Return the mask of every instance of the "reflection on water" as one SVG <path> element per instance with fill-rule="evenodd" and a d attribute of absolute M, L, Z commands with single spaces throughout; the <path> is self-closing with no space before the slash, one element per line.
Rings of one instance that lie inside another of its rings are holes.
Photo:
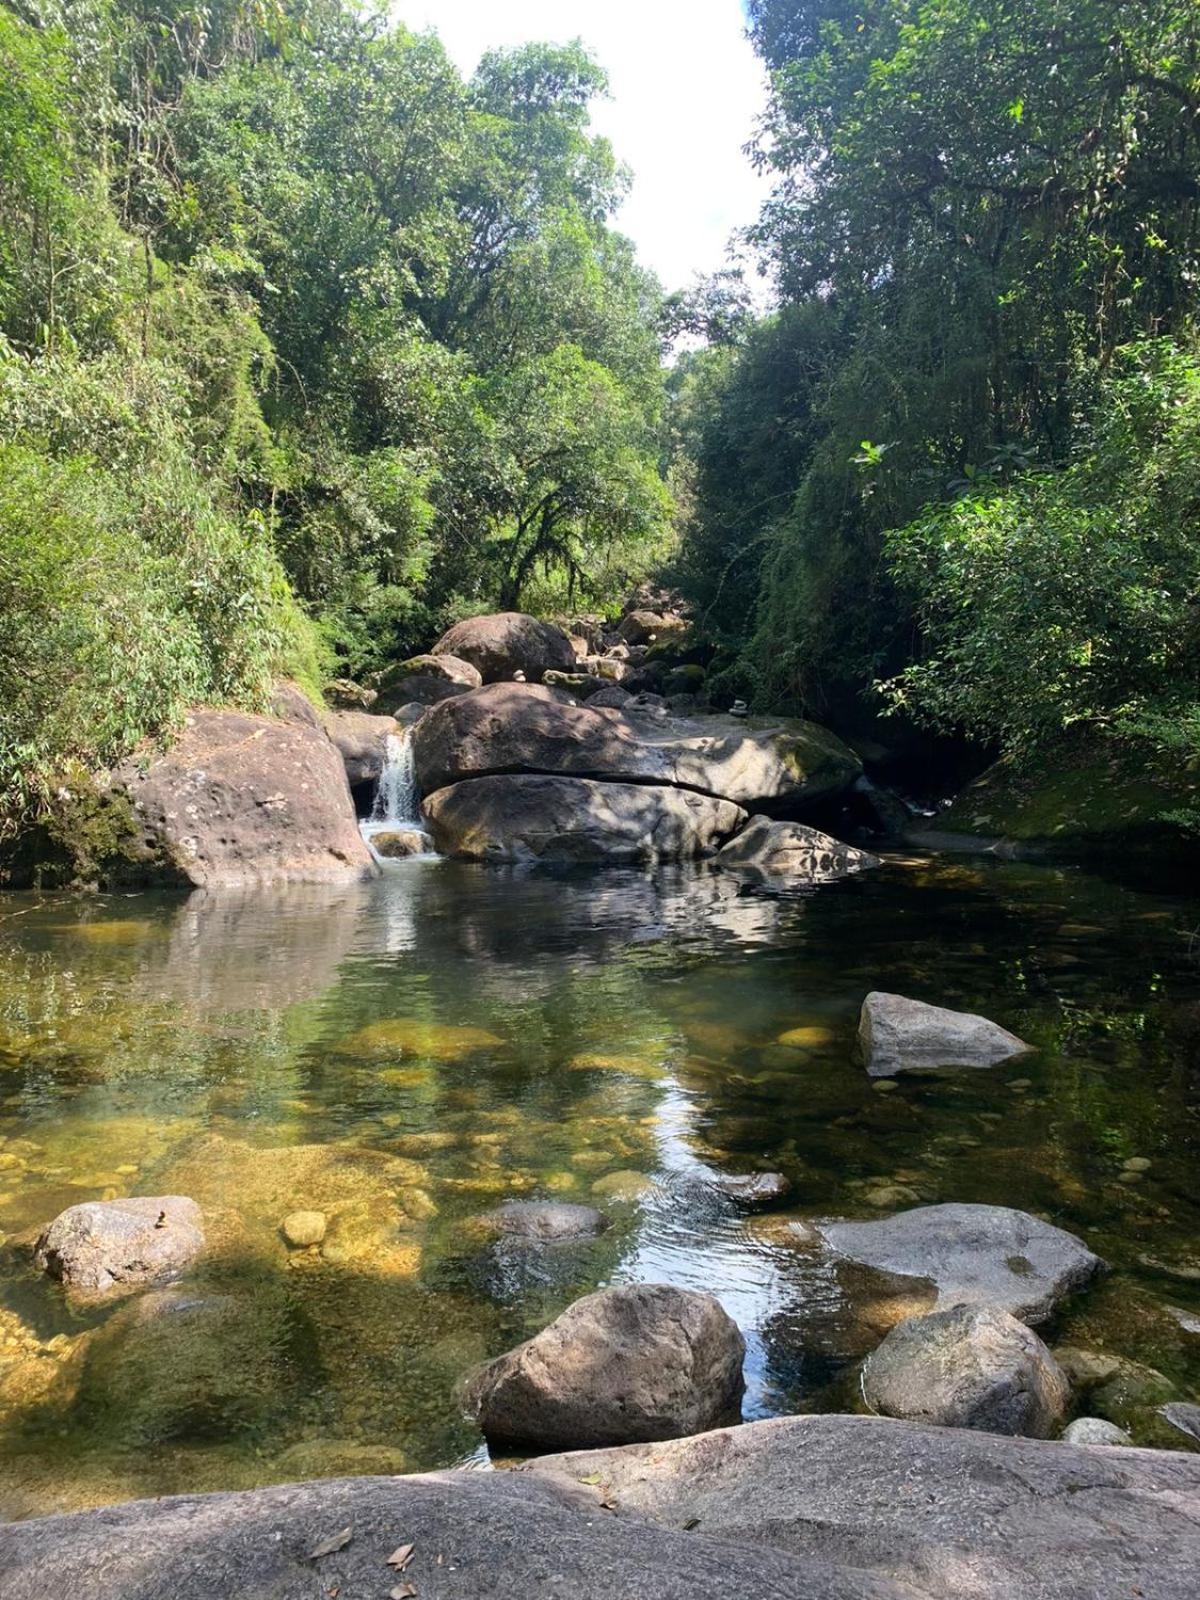
<path fill-rule="evenodd" d="M 455 1408 L 454 1385 L 471 1364 L 516 1342 L 597 1283 L 653 1278 L 714 1290 L 748 1335 L 748 1415 L 845 1404 L 848 1367 L 911 1302 L 912 1285 L 854 1284 L 799 1247 L 783 1216 L 746 1217 L 708 1182 L 713 1173 L 778 1168 L 792 1180 L 794 1215 L 873 1214 L 946 1199 L 1018 1204 L 1080 1233 L 1115 1265 L 1111 1278 L 1066 1314 L 1054 1336 L 1149 1363 L 1192 1399 L 1200 1388 L 1199 1341 L 1168 1308 L 1200 1313 L 1200 1200 L 1195 1179 L 1200 1113 L 1200 968 L 1192 940 L 1198 909 L 1050 868 L 895 860 L 878 873 L 789 901 L 763 898 L 708 867 L 551 875 L 418 860 L 353 888 L 168 898 L 0 901 L 0 1514 L 19 1515 L 142 1494 L 229 1487 L 321 1474 L 435 1468 L 479 1452 L 479 1439 Z M 77 1200 L 162 1191 L 191 1194 L 206 1210 L 210 1249 L 183 1289 L 78 1313 L 30 1269 L 27 1242 L 50 1217 Z M 990 1071 L 874 1085 L 853 1058 L 857 1006 L 871 986 L 986 1012 L 1040 1046 L 1037 1057 Z M 593 1202 L 615 1221 L 599 1239 L 548 1253 L 498 1245 L 474 1219 L 514 1195 Z M 278 1229 L 294 1210 L 320 1210 L 328 1223 L 321 1247 L 289 1251 Z"/>

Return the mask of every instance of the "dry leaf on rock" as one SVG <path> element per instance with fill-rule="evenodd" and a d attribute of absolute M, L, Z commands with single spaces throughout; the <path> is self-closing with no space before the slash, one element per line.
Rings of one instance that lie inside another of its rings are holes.
<path fill-rule="evenodd" d="M 315 1560 L 343 1549 L 351 1541 L 353 1534 L 353 1525 L 351 1524 L 319 1543 L 314 1549 L 310 1551 L 308 1559 Z"/>

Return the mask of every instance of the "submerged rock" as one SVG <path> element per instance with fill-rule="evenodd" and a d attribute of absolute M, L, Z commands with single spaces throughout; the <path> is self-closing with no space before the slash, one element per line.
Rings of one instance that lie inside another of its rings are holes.
<path fill-rule="evenodd" d="M 1032 1049 L 1026 1043 L 988 1019 L 919 1002 L 900 995 L 876 991 L 869 994 L 863 1004 L 859 1027 L 859 1042 L 870 1076 L 887 1077 L 905 1071 L 925 1071 L 943 1067 L 987 1068 Z"/>
<path fill-rule="evenodd" d="M 464 1389 L 469 1406 L 489 1441 L 548 1449 L 679 1437 L 730 1419 L 740 1402 L 745 1344 L 736 1326 L 711 1295 L 661 1285 L 643 1284 L 599 1291 L 576 1302 L 537 1336 L 474 1373 Z"/>
<path fill-rule="evenodd" d="M 35 1260 L 40 1269 L 62 1282 L 71 1295 L 81 1299 L 98 1299 L 176 1278 L 203 1250 L 205 1241 L 202 1213 L 194 1201 L 179 1194 L 84 1203 L 69 1208 L 52 1221 L 35 1244 Z"/>
<path fill-rule="evenodd" d="M 97 1333 L 86 1354 L 79 1390 L 79 1406 L 108 1438 L 136 1448 L 171 1440 L 189 1441 L 232 1437 L 283 1413 L 293 1398 L 296 1376 L 291 1347 L 295 1336 L 286 1301 L 277 1286 L 267 1283 L 246 1294 L 190 1292 L 180 1287 L 153 1291 L 122 1307 Z"/>
<path fill-rule="evenodd" d="M 294 1248 L 301 1249 L 320 1244 L 325 1237 L 327 1226 L 327 1216 L 321 1211 L 295 1211 L 286 1216 L 281 1225 L 281 1231 L 287 1244 Z"/>
<path fill-rule="evenodd" d="M 718 856 L 720 866 L 748 877 L 766 889 L 784 890 L 833 881 L 881 865 L 880 859 L 801 823 L 772 820 L 764 816 L 753 816 L 742 831 L 723 847 Z"/>
<path fill-rule="evenodd" d="M 426 797 L 423 810 L 438 851 L 471 860 L 521 863 L 638 862 L 689 859 L 711 853 L 743 821 L 744 813 L 729 801 L 661 786 L 589 781 L 581 778 L 518 775 L 482 777 L 444 787 Z"/>
<path fill-rule="evenodd" d="M 719 1174 L 712 1179 L 713 1187 L 748 1210 L 762 1209 L 785 1200 L 791 1192 L 791 1182 L 784 1174 L 776 1172 L 761 1172 L 746 1174 Z"/>
<path fill-rule="evenodd" d="M 944 1426 L 1042 1438 L 1050 1437 L 1060 1427 L 1070 1395 L 1067 1379 L 1038 1335 L 1006 1312 L 990 1306 L 959 1306 L 899 1323 L 870 1357 L 863 1368 L 863 1396 L 870 1407 L 883 1415 Z"/>
<path fill-rule="evenodd" d="M 606 1231 L 610 1224 L 604 1214 L 592 1207 L 564 1202 L 526 1201 L 509 1201 L 480 1218 L 481 1225 L 498 1234 L 534 1241 L 550 1242 L 592 1237 Z"/>
<path fill-rule="evenodd" d="M 936 1310 L 960 1304 L 995 1306 L 1032 1325 L 1047 1320 L 1062 1300 L 1089 1282 L 1105 1265 L 1075 1236 L 1016 1209 L 984 1205 L 948 1204 L 914 1208 L 875 1222 L 821 1221 L 814 1226 L 834 1252 L 858 1263 L 890 1273 L 930 1281 L 937 1290 Z"/>
<path fill-rule="evenodd" d="M 465 661 L 478 670 L 484 683 L 511 679 L 520 671 L 529 682 L 540 682 L 546 670 L 573 671 L 576 658 L 568 636 L 558 627 L 521 613 L 507 612 L 464 619 L 452 627 L 433 647 L 433 656 L 453 656 Z"/>
<path fill-rule="evenodd" d="M 370 837 L 371 847 L 382 857 L 389 859 L 402 859 L 431 852 L 433 848 L 432 837 L 421 828 L 390 829 L 374 833 Z"/>

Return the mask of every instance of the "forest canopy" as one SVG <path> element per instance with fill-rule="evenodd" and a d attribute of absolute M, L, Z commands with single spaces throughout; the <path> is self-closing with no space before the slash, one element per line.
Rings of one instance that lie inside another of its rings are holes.
<path fill-rule="evenodd" d="M 756 154 L 775 186 L 750 242 L 779 290 L 779 310 L 762 321 L 724 318 L 716 345 L 690 358 L 675 379 L 677 415 L 691 466 L 689 512 L 679 570 L 719 648 L 724 684 L 761 705 L 791 705 L 860 726 L 889 706 L 992 747 L 1015 748 L 1080 723 L 1111 731 L 1191 729 L 1195 759 L 1200 597 L 1200 357 L 1194 333 L 1200 283 L 1200 10 L 1186 0 L 882 0 L 866 6 L 834 0 L 751 0 L 751 36 L 771 75 L 771 99 Z"/>
<path fill-rule="evenodd" d="M 343 0 L 216 0 L 202 7 L 93 0 L 25 0 L 0 6 L 0 697 L 5 701 L 0 786 L 33 794 L 69 761 L 108 761 L 200 700 L 261 703 L 279 673 L 297 675 L 315 692 L 326 675 L 360 675 L 422 647 L 455 616 L 500 605 L 539 608 L 611 601 L 647 570 L 669 533 L 671 511 L 658 457 L 662 386 L 656 284 L 608 220 L 629 182 L 607 143 L 589 132 L 588 104 L 606 89 L 602 71 L 581 46 L 531 46 L 487 56 L 465 82 L 433 35 L 415 35 Z"/>

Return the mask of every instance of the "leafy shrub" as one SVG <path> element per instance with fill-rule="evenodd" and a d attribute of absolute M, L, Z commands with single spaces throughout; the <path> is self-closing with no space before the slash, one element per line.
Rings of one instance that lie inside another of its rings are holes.
<path fill-rule="evenodd" d="M 1198 348 L 1163 339 L 1122 348 L 1105 374 L 1091 382 L 1075 455 L 1063 470 L 1021 472 L 1007 486 L 985 485 L 952 502 L 934 505 L 886 539 L 896 577 L 911 595 L 925 640 L 923 657 L 884 686 L 891 700 L 940 728 L 960 727 L 1014 751 L 1077 725 L 1152 741 L 1192 760 L 1200 754 L 1200 372 Z"/>

